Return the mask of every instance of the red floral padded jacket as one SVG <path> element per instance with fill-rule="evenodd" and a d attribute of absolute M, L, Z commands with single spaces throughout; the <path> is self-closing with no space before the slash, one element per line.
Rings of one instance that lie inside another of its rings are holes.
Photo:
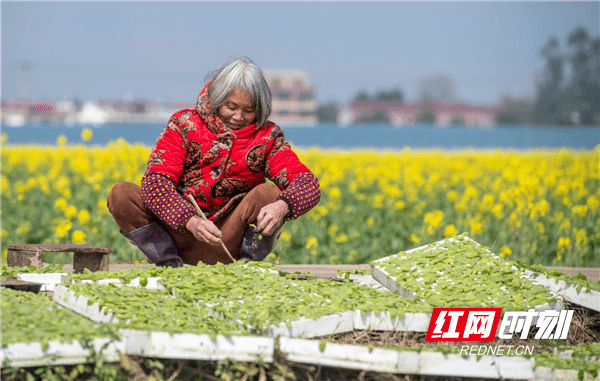
<path fill-rule="evenodd" d="M 174 113 L 160 135 L 150 156 L 142 182 L 142 197 L 147 207 L 163 221 L 174 228 L 183 231 L 186 223 L 196 212 L 186 199 L 191 193 L 208 218 L 216 223 L 229 214 L 251 189 L 269 179 L 282 191 L 277 198 L 286 201 L 291 209 L 288 219 L 294 219 L 312 209 L 320 200 L 320 191 L 318 181 L 292 150 L 280 127 L 269 121 L 259 129 L 255 124 L 234 131 L 225 126 L 218 116 L 212 113 L 206 96 L 207 84 L 200 94 L 194 110 L 188 109 Z"/>

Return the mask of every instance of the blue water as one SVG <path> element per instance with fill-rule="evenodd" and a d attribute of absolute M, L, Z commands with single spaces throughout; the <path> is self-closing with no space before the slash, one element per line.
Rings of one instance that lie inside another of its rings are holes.
<path fill-rule="evenodd" d="M 321 124 L 315 127 L 306 128 L 294 127 L 283 127 L 286 138 L 296 146 L 305 147 L 340 148 L 344 149 L 359 148 L 394 149 L 412 148 L 419 149 L 463 149 L 468 148 L 491 149 L 499 148 L 506 149 L 528 149 L 561 148 L 591 149 L 600 143 L 600 127 L 575 127 L 565 128 L 541 126 L 537 127 L 502 126 L 492 129 L 483 129 L 461 126 L 454 126 L 443 128 L 425 125 L 417 125 L 398 128 L 383 124 L 361 125 L 350 126 L 343 128 L 330 124 Z M 82 143 L 81 136 L 82 129 L 89 126 L 80 125 L 68 126 L 61 124 L 43 124 L 35 125 L 27 124 L 20 127 L 2 126 L 2 133 L 8 136 L 7 144 L 55 144 L 58 135 L 65 135 L 69 143 Z M 108 124 L 97 127 L 92 127 L 93 137 L 89 144 L 104 145 L 110 141 L 122 138 L 131 143 L 141 143 L 149 146 L 153 146 L 164 125 L 160 124 Z"/>

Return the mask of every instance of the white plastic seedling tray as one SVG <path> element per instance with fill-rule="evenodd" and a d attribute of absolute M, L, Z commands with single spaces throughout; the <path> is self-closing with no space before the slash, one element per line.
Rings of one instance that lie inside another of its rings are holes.
<path fill-rule="evenodd" d="M 122 329 L 123 341 L 126 342 L 127 354 L 140 355 L 151 357 L 208 360 L 218 360 L 228 358 L 243 361 L 254 361 L 259 359 L 263 361 L 272 361 L 274 348 L 273 339 L 268 337 L 240 336 L 227 337 L 219 334 L 214 341 L 209 335 L 189 333 L 173 334 L 165 332 L 152 332 L 130 329 Z M 84 296 L 78 296 L 63 285 L 58 285 L 53 296 L 55 302 L 94 321 L 102 323 L 118 323 L 119 321 L 112 313 L 104 308 L 100 308 L 98 303 L 88 305 L 89 298 Z M 98 282 L 105 285 L 111 282 Z"/>
<path fill-rule="evenodd" d="M 534 371 L 534 360 L 519 356 L 470 356 L 464 357 L 457 354 L 446 354 L 426 351 L 418 352 L 331 343 L 286 337 L 292 335 L 308 336 L 312 337 L 326 335 L 333 331 L 340 332 L 361 329 L 357 319 L 366 327 L 390 324 L 389 314 L 362 313 L 358 310 L 324 317 L 316 320 L 300 319 L 288 327 L 284 324 L 276 327 L 281 331 L 272 331 L 270 336 L 282 336 L 278 338 L 254 336 L 236 336 L 226 337 L 218 334 L 213 340 L 209 335 L 189 333 L 172 334 L 165 332 L 151 332 L 129 329 L 121 329 L 122 340 L 119 344 L 119 353 L 152 357 L 206 360 L 234 359 L 240 361 L 255 361 L 272 362 L 274 353 L 278 349 L 288 360 L 303 363 L 373 371 L 436 376 L 551 380 L 560 379 L 577 379 L 577 371 L 541 369 Z M 76 296 L 63 285 L 58 285 L 54 295 L 57 302 L 99 322 L 116 321 L 112 314 L 99 309 L 98 305 L 87 306 L 88 297 Z M 427 329 L 429 322 L 429 314 L 407 314 L 401 320 L 410 325 L 409 319 L 418 320 L 422 331 Z M 54 358 L 62 363 L 78 361 L 64 355 Z"/>
<path fill-rule="evenodd" d="M 409 374 L 417 374 L 419 370 L 419 352 L 407 352 L 405 357 L 400 358 L 401 352 L 388 349 L 375 348 L 371 349 L 367 347 L 347 344 L 339 344 L 293 338 L 279 338 L 279 350 L 288 360 L 296 362 L 346 368 L 395 373 L 403 372 Z"/>
<path fill-rule="evenodd" d="M 535 279 L 539 283 L 548 288 L 552 292 L 573 303 L 600 312 L 600 292 L 583 288 L 579 292 L 575 286 L 567 283 L 563 280 L 557 280 L 554 278 L 548 278 L 544 275 L 535 273 L 527 269 L 526 274 Z"/>
<path fill-rule="evenodd" d="M 386 288 L 397 293 L 404 298 L 414 299 L 416 294 L 413 292 L 407 291 L 397 284 L 397 279 L 395 276 L 391 276 L 384 268 L 377 266 L 378 263 L 382 263 L 392 258 L 396 257 L 401 254 L 396 254 L 391 256 L 385 257 L 372 262 L 375 264 L 371 264 L 371 270 L 373 278 L 382 284 Z M 562 301 L 558 300 L 557 302 L 551 305 L 547 303 L 533 307 L 536 311 L 550 310 L 562 310 L 563 306 Z M 523 275 L 532 281 L 534 284 L 539 283 L 539 284 L 547 287 L 546 285 L 530 275 L 532 273 L 524 270 Z M 422 246 L 405 251 L 403 255 L 426 248 L 427 245 Z M 551 288 L 550 292 L 555 294 L 559 299 L 562 297 Z M 446 240 L 442 240 L 435 243 L 442 243 Z M 476 243 L 475 241 L 471 240 L 471 241 Z"/>
<path fill-rule="evenodd" d="M 306 339 L 340 333 L 350 332 L 354 330 L 401 331 L 426 332 L 428 328 L 431 315 L 422 313 L 407 313 L 402 317 L 397 317 L 391 318 L 390 313 L 386 311 L 376 314 L 373 312 L 367 312 L 356 310 L 327 315 L 314 319 L 310 319 L 302 317 L 297 320 L 290 322 L 289 326 L 285 323 L 270 326 L 266 329 L 265 334 L 270 337 L 287 337 L 304 338 Z"/>
<path fill-rule="evenodd" d="M 141 287 L 140 283 L 142 279 L 138 278 L 134 278 L 128 283 L 121 279 L 116 278 L 112 279 L 100 279 L 95 281 L 89 280 L 82 280 L 81 283 L 95 283 L 105 285 L 109 284 L 113 284 L 118 286 L 122 286 Z M 154 289 L 165 290 L 167 289 L 160 283 L 160 277 L 149 277 L 145 279 L 147 283 L 147 285 L 143 287 L 150 289 Z"/>
<path fill-rule="evenodd" d="M 78 296 L 64 285 L 58 284 L 55 288 L 53 296 L 53 300 L 58 304 L 67 308 L 96 322 L 103 323 L 112 323 L 116 324 L 119 323 L 119 319 L 113 316 L 112 312 L 106 312 L 104 307 L 101 310 L 99 303 L 88 305 L 89 298 L 82 296 Z"/>
<path fill-rule="evenodd" d="M 373 312 L 365 312 L 356 310 L 358 311 L 354 311 L 354 329 L 359 330 L 403 331 L 420 332 L 427 332 L 432 314 L 420 313 L 405 313 L 403 317 L 397 317 L 391 318 L 390 313 L 386 311 L 376 314 Z"/>
<path fill-rule="evenodd" d="M 348 332 L 354 330 L 354 313 L 350 311 L 324 316 L 317 319 L 312 319 L 302 318 L 291 322 L 289 327 L 284 323 L 267 328 L 266 334 L 271 337 L 283 336 L 286 337 L 296 337 L 309 338 L 329 335 L 332 334 Z"/>
<path fill-rule="evenodd" d="M 240 361 L 253 361 L 272 362 L 275 349 L 275 343 L 273 338 L 257 336 L 228 336 L 218 335 L 213 339 L 208 335 L 204 334 L 183 333 L 151 332 L 136 330 L 123 329 L 119 331 L 123 336 L 126 343 L 126 352 L 130 355 L 137 355 L 149 357 L 180 359 L 209 360 L 213 361 L 225 359 L 232 359 Z"/>
<path fill-rule="evenodd" d="M 457 354 L 445 354 L 437 352 L 425 351 L 420 352 L 389 349 L 323 342 L 293 338 L 279 338 L 279 349 L 290 361 L 336 367 L 394 373 L 439 376 L 518 379 L 534 379 L 534 359 L 528 359 L 523 357 L 503 356 L 482 356 L 478 359 L 474 356 L 463 357 Z"/>
<path fill-rule="evenodd" d="M 391 317 L 389 312 L 376 313 L 357 310 L 327 315 L 314 320 L 301 317 L 297 320 L 291 322 L 289 326 L 283 323 L 269 327 L 266 334 L 271 337 L 283 336 L 290 337 L 310 338 L 365 329 L 378 330 L 396 330 L 420 332 L 427 332 L 431 315 L 422 313 L 407 313 L 402 317 Z M 118 323 L 118 319 L 109 312 L 101 311 L 98 302 L 88 306 L 88 298 L 77 296 L 66 287 L 59 284 L 54 293 L 54 300 L 58 303 L 97 322 L 108 323 Z M 371 276 L 359 276 L 362 285 L 374 288 L 382 288 Z M 146 288 L 166 289 L 160 282 L 160 278 L 147 278 Z M 104 285 L 110 284 L 125 285 L 124 281 L 117 279 L 102 279 L 94 282 Z M 140 278 L 134 278 L 128 286 L 140 287 Z M 93 282 L 85 279 L 84 283 Z M 210 310 L 210 306 L 206 307 Z"/>
<path fill-rule="evenodd" d="M 64 343 L 56 341 L 50 341 L 47 348 L 44 351 L 40 342 L 10 344 L 0 349 L 0 362 L 1 366 L 22 367 L 56 365 L 66 365 L 83 363 L 95 361 L 98 357 L 93 357 L 90 349 L 83 347 L 80 342 L 74 340 L 71 342 Z M 125 344 L 123 340 L 117 341 L 106 338 L 93 339 L 88 343 L 94 350 L 97 356 L 107 362 L 114 362 L 120 360 L 121 354 L 125 353 Z"/>
<path fill-rule="evenodd" d="M 535 376 L 533 370 L 535 362 L 533 358 L 529 359 L 519 356 L 491 356 L 485 355 L 477 359 L 477 356 L 471 356 L 463 357 L 458 354 L 445 354 L 438 352 L 428 352 L 424 351 L 420 353 L 420 374 L 432 376 L 470 377 L 487 378 L 512 379 L 531 379 Z"/>
<path fill-rule="evenodd" d="M 391 291 L 383 285 L 378 281 L 371 275 L 365 274 L 350 274 L 348 279 L 361 285 L 376 289 L 382 291 L 387 292 Z M 342 276 L 338 276 L 337 279 L 343 280 L 346 277 Z"/>
<path fill-rule="evenodd" d="M 546 367 L 536 367 L 534 371 L 535 376 L 532 380 L 563 381 L 580 381 L 577 370 L 567 369 L 553 369 Z M 589 373 L 585 373 L 583 380 L 600 380 L 600 373 L 596 378 L 592 377 Z"/>
<path fill-rule="evenodd" d="M 33 282 L 42 284 L 40 291 L 45 292 L 50 291 L 54 291 L 55 285 L 62 283 L 62 277 L 68 275 L 68 273 L 21 273 L 17 274 L 18 278 L 25 281 Z"/>

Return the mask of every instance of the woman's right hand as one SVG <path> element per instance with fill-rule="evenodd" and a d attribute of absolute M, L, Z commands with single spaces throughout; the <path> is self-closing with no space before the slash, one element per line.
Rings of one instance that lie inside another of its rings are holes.
<path fill-rule="evenodd" d="M 222 234 L 221 232 L 212 221 L 205 220 L 197 216 L 193 216 L 185 225 L 186 229 L 192 233 L 198 241 L 202 241 L 214 246 L 220 245 L 221 241 Z"/>

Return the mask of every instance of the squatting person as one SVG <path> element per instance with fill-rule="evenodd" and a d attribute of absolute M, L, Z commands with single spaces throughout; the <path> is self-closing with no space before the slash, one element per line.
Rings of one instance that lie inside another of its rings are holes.
<path fill-rule="evenodd" d="M 177 267 L 187 264 L 195 265 L 200 261 L 209 264 L 232 262 L 221 246 L 223 243 L 235 259 L 262 260 L 274 249 L 284 222 L 295 219 L 312 209 L 320 199 L 319 181 L 300 160 L 291 148 L 280 127 L 268 120 L 271 110 L 271 93 L 260 69 L 248 57 L 240 57 L 222 65 L 209 75 L 207 82 L 197 99 L 195 109 L 182 110 L 172 116 L 161 133 L 152 151 L 140 186 L 129 182 L 115 184 L 108 197 L 108 207 L 123 235 L 134 244 L 156 265 Z M 202 219 L 188 199 L 191 194 L 208 219 Z M 262 234 L 262 240 L 253 240 L 255 232 Z"/>

